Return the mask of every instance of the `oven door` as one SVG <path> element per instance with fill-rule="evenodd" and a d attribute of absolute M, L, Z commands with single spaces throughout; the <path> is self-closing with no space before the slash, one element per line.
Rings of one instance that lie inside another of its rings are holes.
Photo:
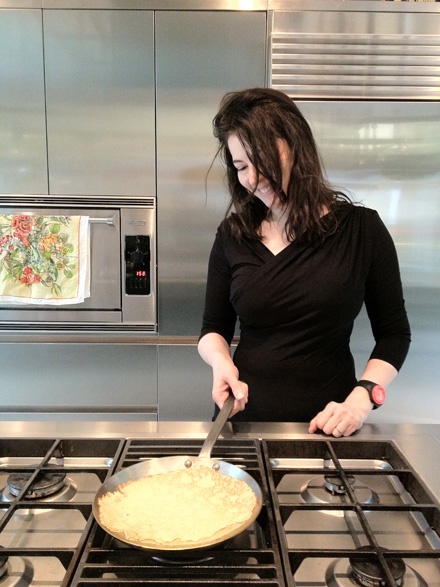
<path fill-rule="evenodd" d="M 89 218 L 90 250 L 90 297 L 86 297 L 83 302 L 76 304 L 65 304 L 61 306 L 55 306 L 40 304 L 17 304 L 13 302 L 0 302 L 0 316 L 2 321 L 50 322 L 54 321 L 59 322 L 64 320 L 73 321 L 92 321 L 120 320 L 121 306 L 121 293 L 120 289 L 121 277 L 120 228 L 120 211 L 116 209 L 41 208 L 31 208 L 21 209 L 9 208 L 0 208 L 0 214 L 58 217 L 67 216 L 85 216 Z"/>

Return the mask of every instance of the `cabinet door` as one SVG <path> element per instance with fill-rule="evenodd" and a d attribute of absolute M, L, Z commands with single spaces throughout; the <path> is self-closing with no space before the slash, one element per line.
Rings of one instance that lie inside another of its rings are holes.
<path fill-rule="evenodd" d="M 212 384 L 212 370 L 199 356 L 195 345 L 158 345 L 158 384 L 159 406 L 159 421 L 210 421 L 214 413 L 214 403 L 211 396 Z"/>
<path fill-rule="evenodd" d="M 43 63 L 42 18 L 40 10 L 6 10 L 0 10 L 0 181 L 0 193 L 47 194 L 47 169 Z"/>
<path fill-rule="evenodd" d="M 226 209 L 227 201 L 223 179 L 223 170 L 218 161 L 211 171 L 206 182 L 207 173 L 216 152 L 216 143 L 212 133 L 212 121 L 222 97 L 226 92 L 265 84 L 266 12 L 163 11 L 156 15 L 157 83 L 158 213 L 159 283 L 159 328 L 162 335 L 198 335 L 201 321 L 208 256 L 216 231 Z"/>
<path fill-rule="evenodd" d="M 124 195 L 154 195 L 154 54 L 153 15 L 151 11 L 99 10 L 45 10 L 44 15 L 49 181 L 49 193 L 93 195 L 99 194 Z"/>
<path fill-rule="evenodd" d="M 44 344 L 24 344 L 3 344 L 0 356 L 0 372 L 2 376 L 2 393 L 0 399 L 0 412 L 17 413 L 17 419 L 22 419 L 21 414 L 60 414 L 72 418 L 72 414 L 106 414 L 105 419 L 144 420 L 157 420 L 157 350 L 155 345 Z"/>

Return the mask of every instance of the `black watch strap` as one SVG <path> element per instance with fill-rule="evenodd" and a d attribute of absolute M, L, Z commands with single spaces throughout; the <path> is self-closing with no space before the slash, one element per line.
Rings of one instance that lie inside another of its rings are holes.
<path fill-rule="evenodd" d="M 386 397 L 386 393 L 384 388 L 380 385 L 374 382 L 367 380 L 360 380 L 356 382 L 356 386 L 360 386 L 364 388 L 368 391 L 371 403 L 373 404 L 373 409 L 376 409 L 381 406 L 384 402 Z"/>

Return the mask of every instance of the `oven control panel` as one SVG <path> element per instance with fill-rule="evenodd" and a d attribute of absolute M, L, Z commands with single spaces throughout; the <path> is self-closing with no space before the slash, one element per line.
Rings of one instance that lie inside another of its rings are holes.
<path fill-rule="evenodd" d="M 150 265 L 151 257 L 150 236 L 144 235 L 125 235 L 125 293 L 129 295 L 150 295 L 151 291 L 151 276 Z"/>

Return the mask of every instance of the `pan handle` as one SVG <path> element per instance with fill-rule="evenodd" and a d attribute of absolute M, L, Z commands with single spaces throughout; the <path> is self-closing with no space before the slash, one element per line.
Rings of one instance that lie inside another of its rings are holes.
<path fill-rule="evenodd" d="M 219 435 L 230 415 L 233 408 L 235 399 L 232 393 L 231 393 L 225 402 L 216 418 L 212 427 L 200 451 L 199 456 L 200 457 L 209 459 L 214 445 L 217 440 Z"/>

